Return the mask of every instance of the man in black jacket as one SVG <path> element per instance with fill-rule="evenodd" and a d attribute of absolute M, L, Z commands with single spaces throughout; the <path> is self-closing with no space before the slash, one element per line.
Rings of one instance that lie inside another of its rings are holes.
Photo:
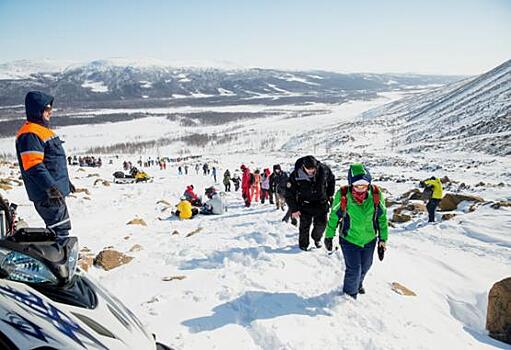
<path fill-rule="evenodd" d="M 327 216 L 331 199 L 335 191 L 335 178 L 329 167 L 317 161 L 314 157 L 309 155 L 301 158 L 296 161 L 294 170 L 290 175 L 286 187 L 286 201 L 291 211 L 292 218 L 296 219 L 300 218 L 299 233 L 299 247 L 303 250 L 307 250 L 309 245 L 309 235 L 311 235 L 317 248 L 321 247 L 321 239 L 327 223 Z M 313 223 L 314 224 L 311 234 L 309 229 Z"/>

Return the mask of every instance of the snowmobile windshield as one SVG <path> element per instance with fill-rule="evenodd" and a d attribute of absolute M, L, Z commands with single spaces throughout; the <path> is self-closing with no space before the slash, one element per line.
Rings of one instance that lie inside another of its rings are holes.
<path fill-rule="evenodd" d="M 72 279 L 76 269 L 78 250 L 78 245 L 76 237 L 69 237 L 60 242 L 52 241 L 30 242 L 25 242 L 15 241 L 16 237 L 21 237 L 16 235 L 4 240 L 0 240 L 0 275 L 4 278 L 26 283 L 36 284 L 67 285 Z"/>

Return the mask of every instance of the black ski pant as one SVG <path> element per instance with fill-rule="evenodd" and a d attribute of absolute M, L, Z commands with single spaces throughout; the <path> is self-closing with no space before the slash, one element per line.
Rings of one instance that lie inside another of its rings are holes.
<path fill-rule="evenodd" d="M 301 211 L 299 229 L 299 247 L 302 249 L 307 249 L 309 245 L 309 236 L 312 236 L 312 239 L 316 242 L 322 241 L 321 240 L 326 227 L 327 219 L 327 211 L 318 213 L 320 214 L 312 215 L 306 212 Z M 310 230 L 311 225 L 313 225 L 312 232 Z"/>
<path fill-rule="evenodd" d="M 62 239 L 67 237 L 69 234 L 69 230 L 71 230 L 71 224 L 67 207 L 65 201 L 58 203 L 52 201 L 46 200 L 34 202 L 35 208 L 45 223 L 47 228 L 53 230 L 58 238 Z"/>
<path fill-rule="evenodd" d="M 225 192 L 230 192 L 231 184 L 229 183 L 224 183 L 225 188 Z"/>
<path fill-rule="evenodd" d="M 434 222 L 435 220 L 435 213 L 440 201 L 440 199 L 430 199 L 427 204 L 426 207 L 428 212 L 429 220 L 427 221 L 431 222 Z"/>

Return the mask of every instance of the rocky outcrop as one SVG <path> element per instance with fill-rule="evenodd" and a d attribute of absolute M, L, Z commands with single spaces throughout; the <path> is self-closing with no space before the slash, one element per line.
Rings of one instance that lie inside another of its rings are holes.
<path fill-rule="evenodd" d="M 438 210 L 443 211 L 451 211 L 456 210 L 458 206 L 461 202 L 466 201 L 480 203 L 485 202 L 481 197 L 472 195 L 461 194 L 447 193 L 442 199 L 439 204 Z"/>
<path fill-rule="evenodd" d="M 491 337 L 506 343 L 511 344 L 511 276 L 494 284 L 489 293 L 486 326 Z"/>
<path fill-rule="evenodd" d="M 133 258 L 113 249 L 105 249 L 98 254 L 94 260 L 94 265 L 102 268 L 107 271 L 111 270 L 122 265 L 129 263 Z"/>

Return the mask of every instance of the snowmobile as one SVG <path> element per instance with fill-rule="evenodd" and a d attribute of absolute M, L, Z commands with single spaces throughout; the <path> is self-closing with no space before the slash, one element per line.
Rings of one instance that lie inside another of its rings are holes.
<path fill-rule="evenodd" d="M 146 172 L 142 171 L 140 171 L 136 168 L 132 168 L 132 169 L 129 174 L 125 174 L 125 173 L 121 171 L 117 171 L 113 173 L 114 181 L 114 183 L 123 184 L 128 184 L 142 182 L 148 182 L 152 180 L 152 179 Z"/>
<path fill-rule="evenodd" d="M 155 337 L 146 330 L 136 316 L 115 297 L 77 267 L 78 244 L 76 237 L 70 237 L 57 241 L 53 231 L 45 228 L 23 228 L 11 231 L 12 216 L 4 211 L 4 225 L 7 235 L 4 239 L 0 239 L 0 320 L 0 349 L 10 350 L 19 349 L 139 349 L 172 350 L 167 346 L 155 341 Z M 0 211 L 7 205 L 0 195 Z"/>

